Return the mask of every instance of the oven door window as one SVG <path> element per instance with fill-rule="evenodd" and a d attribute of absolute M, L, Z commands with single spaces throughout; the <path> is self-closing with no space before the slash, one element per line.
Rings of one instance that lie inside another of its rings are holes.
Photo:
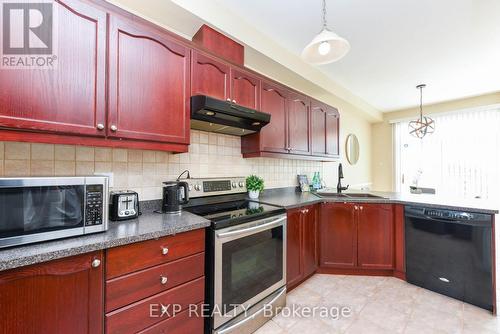
<path fill-rule="evenodd" d="M 279 226 L 272 229 L 261 232 L 240 238 L 227 242 L 222 245 L 222 305 L 225 311 L 229 312 L 237 305 L 242 304 L 266 290 L 283 279 L 283 226 Z"/>
<path fill-rule="evenodd" d="M 74 186 L 54 186 L 34 187 L 4 188 L 0 189 L 0 212 L 2 212 L 0 219 L 0 237 L 4 238 L 66 229 L 84 226 L 84 185 L 76 185 Z"/>

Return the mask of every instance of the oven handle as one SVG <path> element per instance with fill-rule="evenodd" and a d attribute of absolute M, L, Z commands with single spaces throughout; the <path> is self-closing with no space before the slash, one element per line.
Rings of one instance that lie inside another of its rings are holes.
<path fill-rule="evenodd" d="M 243 234 L 247 234 L 245 233 L 256 231 L 254 232 L 263 231 L 272 228 L 276 226 L 282 225 L 281 222 L 285 220 L 286 220 L 286 216 L 285 216 L 276 220 L 260 225 L 254 226 L 247 228 L 243 228 L 231 231 L 218 234 L 217 235 L 218 238 L 224 238 L 236 235 Z"/>
<path fill-rule="evenodd" d="M 250 316 L 235 324 L 227 328 L 221 330 L 216 333 L 218 334 L 222 334 L 229 333 L 235 329 L 236 329 L 245 323 L 253 319 L 265 310 L 267 305 L 273 305 L 285 292 L 286 294 L 286 289 L 283 289 L 280 293 L 267 303 L 265 303 L 263 307 L 254 313 Z"/>

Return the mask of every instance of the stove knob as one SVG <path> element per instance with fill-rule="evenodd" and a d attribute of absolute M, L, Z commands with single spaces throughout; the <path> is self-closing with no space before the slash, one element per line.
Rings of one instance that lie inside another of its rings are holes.
<path fill-rule="evenodd" d="M 244 187 L 244 182 L 240 181 L 238 185 L 239 185 L 240 188 Z"/>
<path fill-rule="evenodd" d="M 237 186 L 236 182 L 232 182 L 232 188 L 236 188 Z"/>
<path fill-rule="evenodd" d="M 194 188 L 193 187 L 190 183 L 188 186 L 189 191 L 190 191 Z"/>
<path fill-rule="evenodd" d="M 196 191 L 200 191 L 201 190 L 201 186 L 198 184 L 197 183 L 194 187 L 194 188 Z"/>

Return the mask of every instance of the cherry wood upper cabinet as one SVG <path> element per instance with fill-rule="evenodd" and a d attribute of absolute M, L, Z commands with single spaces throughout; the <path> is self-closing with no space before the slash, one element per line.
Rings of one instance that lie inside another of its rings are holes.
<path fill-rule="evenodd" d="M 301 257 L 302 249 L 302 227 L 301 229 L 302 221 L 302 211 L 298 208 L 293 210 L 289 210 L 287 214 L 287 286 L 289 289 L 295 286 L 302 280 L 304 273 L 302 265 L 302 255 Z"/>
<path fill-rule="evenodd" d="M 317 206 L 309 206 L 304 208 L 302 225 L 303 229 L 303 250 L 302 254 L 303 258 L 303 265 L 304 277 L 307 277 L 313 274 L 317 270 L 318 266 L 318 249 L 317 245 L 318 231 L 318 221 Z"/>
<path fill-rule="evenodd" d="M 301 154 L 310 154 L 310 103 L 307 97 L 293 92 L 288 99 L 288 148 L 290 153 Z"/>
<path fill-rule="evenodd" d="M 320 235 L 320 266 L 326 268 L 330 267 L 335 268 L 353 268 L 357 266 L 357 229 L 356 216 L 353 203 L 323 203 L 321 206 L 321 213 L 319 233 Z"/>
<path fill-rule="evenodd" d="M 152 29 L 127 20 L 112 16 L 110 20 L 109 63 L 109 124 L 108 134 L 115 137 L 189 144 L 190 94 L 190 50 Z"/>
<path fill-rule="evenodd" d="M 231 95 L 233 103 L 256 110 L 260 110 L 261 96 L 260 98 L 261 90 L 261 82 L 259 78 L 245 71 L 240 70 L 232 67 L 231 72 Z"/>
<path fill-rule="evenodd" d="M 313 100 L 311 103 L 311 134 L 312 140 L 311 147 L 312 155 L 327 155 L 326 146 L 326 122 L 327 106 L 319 102 Z"/>
<path fill-rule="evenodd" d="M 392 204 L 359 204 L 358 209 L 358 266 L 363 268 L 380 269 L 394 269 L 394 221 Z"/>
<path fill-rule="evenodd" d="M 192 69 L 191 91 L 192 95 L 206 95 L 221 100 L 225 100 L 230 99 L 230 66 L 214 58 L 193 50 L 192 53 Z"/>
<path fill-rule="evenodd" d="M 57 57 L 54 69 L 0 69 L 0 127 L 46 132 L 101 136 L 106 133 L 98 128 L 98 124 L 105 124 L 106 43 L 106 12 L 75 0 L 62 0 L 54 3 L 58 10 L 57 36 L 58 41 L 55 53 Z"/>
<path fill-rule="evenodd" d="M 0 308 L 2 312 L 0 319 L 0 333 L 8 334 L 13 333 L 58 333 L 97 334 L 103 332 L 103 316 L 104 312 L 103 301 L 103 264 L 92 261 L 103 261 L 102 251 L 86 254 L 10 270 L 0 273 Z"/>
<path fill-rule="evenodd" d="M 330 106 L 326 106 L 326 113 L 325 111 L 326 119 L 326 155 L 336 157 L 340 155 L 339 129 L 340 123 L 340 115 L 337 109 Z"/>

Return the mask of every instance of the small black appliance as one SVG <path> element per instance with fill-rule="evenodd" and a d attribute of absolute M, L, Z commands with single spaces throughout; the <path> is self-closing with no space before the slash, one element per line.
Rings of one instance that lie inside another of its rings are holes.
<path fill-rule="evenodd" d="M 118 221 L 130 219 L 137 218 L 140 213 L 138 193 L 137 192 L 126 190 L 128 191 L 118 191 L 110 192 L 109 211 L 109 218 L 114 221 Z"/>
<path fill-rule="evenodd" d="M 181 205 L 188 203 L 189 199 L 189 186 L 187 182 L 181 181 L 169 181 L 164 183 L 163 190 L 162 213 L 179 213 L 182 209 Z"/>

